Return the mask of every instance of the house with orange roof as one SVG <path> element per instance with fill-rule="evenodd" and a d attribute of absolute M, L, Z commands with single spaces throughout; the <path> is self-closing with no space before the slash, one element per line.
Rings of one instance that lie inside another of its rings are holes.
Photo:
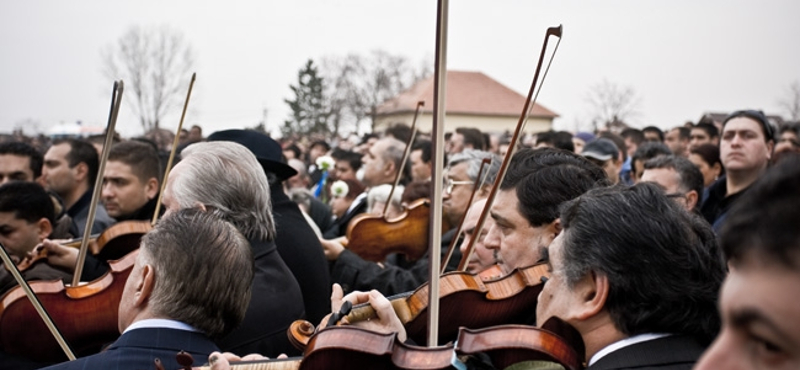
<path fill-rule="evenodd" d="M 458 127 L 472 127 L 487 133 L 500 133 L 514 130 L 524 106 L 526 97 L 480 72 L 448 71 L 446 84 L 445 131 L 452 132 Z M 395 97 L 386 101 L 377 107 L 372 132 L 380 132 L 395 124 L 402 123 L 411 126 L 418 101 L 424 101 L 424 106 L 417 121 L 417 127 L 420 132 L 430 132 L 432 127 L 434 96 L 434 76 L 420 81 Z M 524 132 L 536 133 L 552 129 L 552 123 L 557 114 L 537 103 L 533 107 Z"/>

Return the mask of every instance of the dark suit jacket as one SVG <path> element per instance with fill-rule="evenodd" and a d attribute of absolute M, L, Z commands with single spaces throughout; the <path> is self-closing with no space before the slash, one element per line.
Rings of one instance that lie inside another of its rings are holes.
<path fill-rule="evenodd" d="M 639 369 L 688 370 L 692 368 L 706 348 L 691 337 L 680 335 L 672 335 L 667 337 L 646 341 L 622 348 L 603 357 L 586 370 Z"/>
<path fill-rule="evenodd" d="M 154 359 L 159 358 L 166 369 L 176 369 L 181 367 L 176 361 L 176 354 L 182 350 L 190 353 L 195 361 L 195 367 L 207 362 L 208 356 L 211 352 L 219 350 L 215 344 L 201 333 L 181 330 L 162 328 L 141 328 L 132 330 L 124 334 L 104 351 L 100 353 L 45 368 L 49 370 L 88 369 L 106 369 L 131 370 L 154 369 Z"/>
<path fill-rule="evenodd" d="M 308 224 L 296 203 L 292 202 L 284 192 L 279 183 L 277 186 L 271 186 L 273 212 L 276 228 L 276 237 L 275 242 L 279 254 L 293 274 L 299 284 L 302 293 L 307 319 L 316 325 L 330 310 L 331 281 L 328 269 L 328 264 L 319 241 L 314 232 Z"/>
<path fill-rule="evenodd" d="M 365 196 L 360 200 L 358 204 L 340 218 L 337 219 L 329 229 L 323 231 L 323 238 L 328 239 L 333 239 L 341 236 L 345 236 L 349 222 L 356 216 L 367 211 L 367 197 Z"/>
<path fill-rule="evenodd" d="M 299 285 L 279 254 L 274 242 L 250 240 L 254 255 L 255 271 L 252 288 L 252 297 L 243 321 L 234 331 L 218 341 L 217 345 L 224 351 L 232 352 L 241 356 L 252 353 L 257 353 L 274 358 L 283 352 L 289 355 L 300 354 L 290 343 L 286 331 L 292 322 L 305 317 L 303 298 Z M 235 277 L 236 271 L 229 272 Z"/>
<path fill-rule="evenodd" d="M 90 189 L 70 208 L 67 210 L 67 214 L 72 218 L 73 224 L 71 227 L 70 234 L 78 236 L 82 236 L 85 230 L 87 220 L 92 196 L 92 189 Z M 98 203 L 94 222 L 91 231 L 92 234 L 100 233 L 115 223 L 115 220 L 108 215 L 103 205 Z"/>

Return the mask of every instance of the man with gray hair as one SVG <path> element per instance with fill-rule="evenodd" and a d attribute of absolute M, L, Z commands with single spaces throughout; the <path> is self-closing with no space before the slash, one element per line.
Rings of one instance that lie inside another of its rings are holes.
<path fill-rule="evenodd" d="M 405 148 L 405 143 L 391 137 L 387 137 L 377 141 L 369 148 L 367 153 L 363 155 L 360 181 L 369 188 L 385 184 L 393 184 L 402 161 Z M 345 235 L 349 222 L 357 215 L 367 211 L 367 191 L 357 196 L 345 214 L 341 217 L 337 218 L 333 224 L 326 230 L 322 233 L 325 239 L 332 239 Z M 406 173 L 410 170 L 406 167 L 404 173 Z"/>
<path fill-rule="evenodd" d="M 153 368 L 156 359 L 160 359 L 165 368 L 180 368 L 175 358 L 177 352 L 183 350 L 198 358 L 205 358 L 214 351 L 219 350 L 212 340 L 229 334 L 244 318 L 250 296 L 253 273 L 252 253 L 249 243 L 234 226 L 211 213 L 195 209 L 174 210 L 159 222 L 153 230 L 144 236 L 134 265 L 125 285 L 119 307 L 118 323 L 122 336 L 101 353 L 56 365 L 49 369 L 116 369 L 127 370 Z"/>
<path fill-rule="evenodd" d="M 328 259 L 334 261 L 331 266 L 332 280 L 340 284 L 345 291 L 375 289 L 386 295 L 391 295 L 411 291 L 427 281 L 429 262 L 427 254 L 411 266 L 403 267 L 405 261 L 399 261 L 394 264 L 386 263 L 383 267 L 365 260 L 337 243 L 329 241 L 322 241 Z M 483 185 L 474 196 L 476 201 L 487 197 L 499 170 L 501 159 L 497 156 L 487 152 L 469 149 L 452 156 L 449 161 L 443 192 L 443 209 L 452 229 L 442 236 L 441 252 L 444 257 L 460 220 L 469 206 L 468 202 L 472 189 L 471 184 L 482 181 Z M 448 263 L 447 270 L 451 271 L 456 268 L 461 258 L 460 252 L 456 250 Z M 477 177 L 482 162 L 487 157 L 491 162 L 484 168 L 485 180 Z"/>
<path fill-rule="evenodd" d="M 231 333 L 216 341 L 222 350 L 238 354 L 259 353 L 275 356 L 281 353 L 298 353 L 288 341 L 286 330 L 293 321 L 304 316 L 304 303 L 298 283 L 280 256 L 274 243 L 275 231 L 270 200 L 270 192 L 266 174 L 254 155 L 242 145 L 231 142 L 201 142 L 189 146 L 182 153 L 183 159 L 173 168 L 167 181 L 163 202 L 168 214 L 181 209 L 199 207 L 232 223 L 251 243 L 255 266 L 255 275 L 252 286 L 253 294 L 245 317 L 241 325 Z M 229 270 L 229 274 L 237 275 L 237 270 Z"/>

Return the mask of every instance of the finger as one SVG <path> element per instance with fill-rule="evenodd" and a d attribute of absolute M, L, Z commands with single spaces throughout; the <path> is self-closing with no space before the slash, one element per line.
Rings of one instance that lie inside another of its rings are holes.
<path fill-rule="evenodd" d="M 369 292 L 354 291 L 343 297 L 342 301 L 350 301 L 355 307 L 355 305 L 369 302 Z"/>
<path fill-rule="evenodd" d="M 260 354 L 252 353 L 254 354 L 249 354 L 241 358 L 241 361 L 251 361 L 264 360 L 268 360 L 268 358 Z"/>
<path fill-rule="evenodd" d="M 390 301 L 379 292 L 376 290 L 371 290 L 367 295 L 369 304 L 374 308 L 379 319 L 384 320 L 389 320 L 397 317 L 397 316 L 393 309 Z"/>
<path fill-rule="evenodd" d="M 215 351 L 210 354 L 208 360 L 209 364 L 212 370 L 225 370 L 230 369 L 230 365 L 229 361 L 226 356 L 219 352 Z"/>
<path fill-rule="evenodd" d="M 338 283 L 334 283 L 332 288 L 331 303 L 331 312 L 337 312 L 340 310 L 343 300 L 343 294 L 344 296 L 343 290 Z"/>
<path fill-rule="evenodd" d="M 281 359 L 286 359 L 289 357 L 285 354 L 281 354 L 276 358 Z"/>

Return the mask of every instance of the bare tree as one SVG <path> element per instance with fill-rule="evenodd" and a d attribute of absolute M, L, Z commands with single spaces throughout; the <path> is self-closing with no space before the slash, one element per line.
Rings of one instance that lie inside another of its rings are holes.
<path fill-rule="evenodd" d="M 595 131 L 600 124 L 607 126 L 623 124 L 639 115 L 639 111 L 640 99 L 633 88 L 628 86 L 623 87 L 605 80 L 591 87 L 586 97 L 586 101 L 593 106 L 592 121 Z"/>
<path fill-rule="evenodd" d="M 100 52 L 103 59 L 103 74 L 112 80 L 123 79 L 126 85 L 126 98 L 133 101 L 132 105 L 145 132 L 158 128 L 163 117 L 174 109 L 180 107 L 182 94 L 186 90 L 194 62 L 194 51 L 182 33 L 165 25 L 145 28 L 133 26 L 114 43 L 107 46 Z"/>
<path fill-rule="evenodd" d="M 333 126 L 333 132 L 337 135 L 343 124 L 352 124 L 358 132 L 362 123 L 368 119 L 374 123 L 377 106 L 406 89 L 419 80 L 428 76 L 431 72 L 430 66 L 423 63 L 418 68 L 414 68 L 406 57 L 399 55 L 392 55 L 382 50 L 374 50 L 369 55 L 351 54 L 344 57 L 327 57 L 323 59 L 321 72 L 327 82 L 326 94 L 331 110 L 330 122 Z"/>
<path fill-rule="evenodd" d="M 778 104 L 788 113 L 790 121 L 800 121 L 800 81 L 794 81 L 787 89 L 785 98 L 780 100 L 779 100 Z"/>

